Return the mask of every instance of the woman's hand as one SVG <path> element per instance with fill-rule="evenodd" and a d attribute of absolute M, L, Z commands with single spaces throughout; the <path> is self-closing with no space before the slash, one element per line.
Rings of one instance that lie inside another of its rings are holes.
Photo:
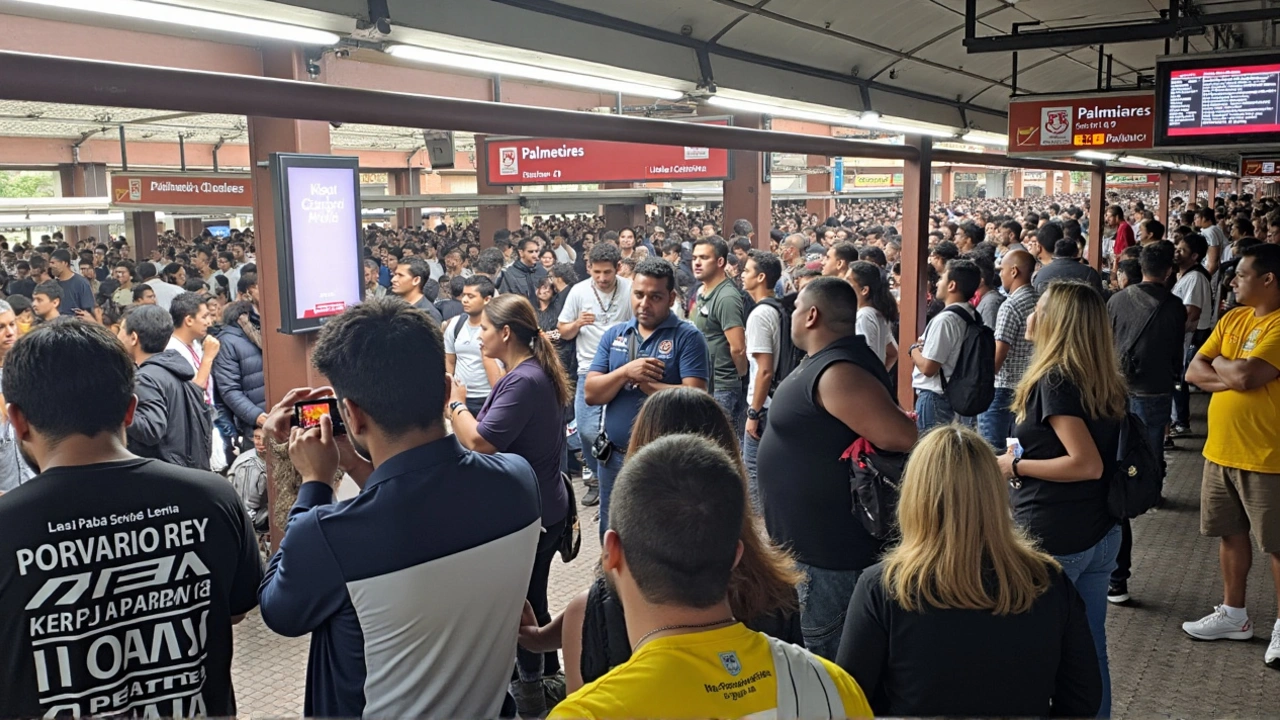
<path fill-rule="evenodd" d="M 455 402 L 461 402 L 465 403 L 467 399 L 467 388 L 460 378 L 455 375 L 450 377 L 452 383 L 451 388 L 450 403 Z"/>
<path fill-rule="evenodd" d="M 997 461 L 1004 479 L 1008 480 L 1014 478 L 1014 471 L 1013 464 L 1015 457 L 1012 452 L 1006 452 L 997 456 Z"/>

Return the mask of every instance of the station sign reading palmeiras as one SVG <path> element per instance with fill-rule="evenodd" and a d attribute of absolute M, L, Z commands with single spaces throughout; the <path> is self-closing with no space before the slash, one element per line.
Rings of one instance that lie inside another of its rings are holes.
<path fill-rule="evenodd" d="M 1151 149 L 1154 145 L 1155 111 L 1155 97 L 1153 92 L 1129 92 L 1013 99 L 1009 103 L 1008 156 L 1069 157 L 1082 150 L 1113 151 Z"/>

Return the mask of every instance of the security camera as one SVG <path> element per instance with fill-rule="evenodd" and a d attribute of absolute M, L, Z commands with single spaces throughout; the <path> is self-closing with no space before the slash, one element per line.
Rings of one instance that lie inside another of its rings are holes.
<path fill-rule="evenodd" d="M 686 24 L 681 26 L 680 31 L 681 36 L 690 37 L 693 33 L 693 29 L 691 25 Z"/>

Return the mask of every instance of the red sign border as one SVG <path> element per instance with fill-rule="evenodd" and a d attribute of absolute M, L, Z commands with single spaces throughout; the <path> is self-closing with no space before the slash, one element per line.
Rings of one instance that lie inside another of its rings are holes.
<path fill-rule="evenodd" d="M 602 181 L 583 181 L 576 183 L 538 183 L 503 181 L 494 182 L 490 181 L 486 184 L 496 187 L 535 186 L 561 184 L 623 183 L 674 182 L 715 182 L 732 180 L 735 176 L 734 152 L 727 149 L 727 175 L 722 177 L 676 180 L 660 180 L 652 178 L 622 179 L 614 179 Z M 581 138 L 551 138 L 547 136 L 487 136 L 483 144 L 483 157 L 486 163 L 486 175 L 489 175 L 488 162 L 488 149 L 490 143 L 509 142 L 514 140 L 549 139 L 585 140 Z M 734 126 L 732 115 L 700 117 L 680 120 L 680 122 L 701 123 L 721 123 L 730 127 Z M 602 141 L 606 142 L 622 142 L 627 144 L 654 145 L 656 143 L 640 143 L 632 141 Z"/>
<path fill-rule="evenodd" d="M 1267 179 L 1280 180 L 1280 153 L 1263 156 L 1241 156 L 1239 162 L 1238 174 L 1241 179 L 1248 179 L 1250 178 L 1263 180 Z M 1275 162 L 1277 166 L 1277 172 L 1271 175 L 1259 174 L 1246 174 L 1245 168 L 1247 163 L 1251 161 L 1259 162 L 1270 161 Z"/>
<path fill-rule="evenodd" d="M 1158 101 L 1153 90 L 1129 90 L 1106 92 L 1057 93 L 1048 95 L 1026 95 L 1010 98 L 1010 107 L 1015 103 L 1052 102 L 1064 101 L 1073 102 L 1085 99 L 1121 96 L 1130 96 L 1151 95 L 1153 99 L 1153 125 L 1151 136 L 1153 148 L 1110 149 L 1097 146 L 1079 147 L 1072 145 L 1063 150 L 1040 150 L 1020 152 L 1014 150 L 1016 131 L 1013 122 L 1011 109 L 1008 116 L 1006 135 L 1010 143 L 1006 150 L 1006 156 L 1010 158 L 1063 158 L 1074 157 L 1075 151 L 1096 149 L 1101 152 L 1149 152 L 1154 150 L 1156 118 L 1159 112 Z"/>

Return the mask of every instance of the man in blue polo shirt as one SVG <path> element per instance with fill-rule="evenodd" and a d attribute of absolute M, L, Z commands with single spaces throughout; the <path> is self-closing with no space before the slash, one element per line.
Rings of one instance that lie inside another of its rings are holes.
<path fill-rule="evenodd" d="M 585 381 L 585 398 L 588 405 L 604 406 L 604 429 L 610 446 L 608 458 L 600 461 L 600 535 L 607 529 L 609 496 L 614 480 L 621 469 L 633 422 L 646 397 L 661 390 L 682 385 L 705 390 L 710 373 L 707 344 L 701 332 L 691 323 L 681 320 L 671 312 L 675 296 L 675 270 L 669 262 L 658 258 L 646 258 L 636 265 L 631 282 L 631 302 L 634 318 L 628 322 L 616 325 L 603 334 Z"/>

